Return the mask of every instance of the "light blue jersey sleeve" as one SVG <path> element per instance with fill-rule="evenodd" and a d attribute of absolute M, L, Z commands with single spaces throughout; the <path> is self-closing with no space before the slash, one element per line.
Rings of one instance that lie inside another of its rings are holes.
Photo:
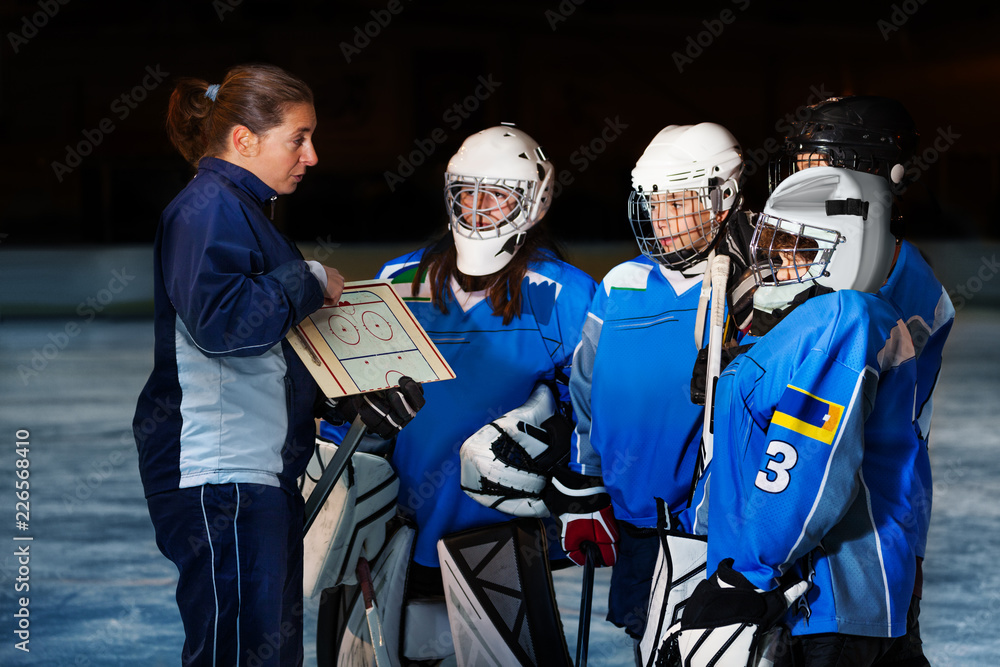
<path fill-rule="evenodd" d="M 594 314 L 593 309 L 601 307 L 600 301 L 604 293 L 601 289 L 583 325 L 581 341 L 577 345 L 573 359 L 573 372 L 570 379 L 569 389 L 574 409 L 576 427 L 572 436 L 570 466 L 572 470 L 586 475 L 601 476 L 600 456 L 591 444 L 590 435 L 592 425 L 591 392 L 594 361 L 603 323 L 599 316 Z"/>
<path fill-rule="evenodd" d="M 899 308 L 913 341 L 916 360 L 917 386 L 915 400 L 915 425 L 922 447 L 916 466 L 923 493 L 913 509 L 921 528 L 917 556 L 924 557 L 931 514 L 933 483 L 929 450 L 929 441 L 933 411 L 933 396 L 941 366 L 944 346 L 954 321 L 955 309 L 948 294 L 919 250 L 907 241 L 900 244 L 899 256 L 889 277 L 879 293 Z"/>

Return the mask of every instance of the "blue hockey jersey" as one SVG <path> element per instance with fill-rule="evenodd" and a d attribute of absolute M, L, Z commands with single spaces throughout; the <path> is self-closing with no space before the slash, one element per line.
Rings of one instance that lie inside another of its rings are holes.
<path fill-rule="evenodd" d="M 663 498 L 675 513 L 686 505 L 690 493 L 702 428 L 703 408 L 692 403 L 690 396 L 691 376 L 698 350 L 694 332 L 702 275 L 688 278 L 641 256 L 613 268 L 600 284 L 584 324 L 582 340 L 576 351 L 570 387 L 577 424 L 573 439 L 570 468 L 587 475 L 601 475 L 612 500 L 615 517 L 641 527 L 656 527 L 656 497 Z"/>
<path fill-rule="evenodd" d="M 928 443 L 933 407 L 933 393 L 941 367 L 943 347 L 953 324 L 955 311 L 948 294 L 918 250 L 908 242 L 904 241 L 891 273 L 878 293 L 894 304 L 902 314 L 913 341 L 916 364 L 917 382 L 914 425 L 922 447 L 916 461 L 916 471 L 923 492 L 913 499 L 913 508 L 918 525 L 919 537 L 917 556 L 924 556 L 931 512 L 932 480 Z M 708 506 L 705 488 L 710 484 L 711 472 L 709 467 L 696 489 L 691 508 L 680 514 L 680 524 L 686 532 L 703 535 L 707 533 Z M 747 336 L 740 343 L 753 344 L 758 338 Z"/>
<path fill-rule="evenodd" d="M 452 532 L 510 520 L 511 516 L 483 506 L 468 497 L 460 488 L 460 447 L 469 436 L 507 411 L 523 405 L 539 380 L 554 380 L 558 373 L 569 374 L 574 350 L 588 306 L 594 294 L 595 280 L 571 265 L 555 259 L 532 265 L 522 283 L 522 314 L 505 327 L 500 316 L 494 314 L 483 293 L 464 293 L 453 280 L 447 315 L 431 304 L 429 282 L 425 279 L 416 297 L 410 290 L 423 250 L 386 263 L 377 276 L 390 281 L 457 374 L 454 380 L 424 384 L 426 405 L 397 437 L 392 463 L 400 478 L 399 502 L 402 510 L 412 515 L 418 524 L 415 561 L 429 567 L 438 567 L 437 540 Z"/>
<path fill-rule="evenodd" d="M 894 267 L 885 284 L 878 293 L 899 307 L 913 340 L 916 359 L 917 385 L 915 423 L 922 446 L 917 462 L 917 470 L 923 493 L 914 508 L 919 526 L 920 538 L 917 551 L 919 558 L 924 556 L 931 512 L 932 480 L 928 444 L 933 406 L 933 393 L 941 367 L 943 348 L 954 321 L 955 310 L 947 293 L 917 249 L 910 242 L 903 241 Z"/>
<path fill-rule="evenodd" d="M 733 557 L 734 567 L 758 587 L 770 591 L 787 571 L 812 581 L 811 590 L 788 612 L 793 634 L 840 633 L 892 638 L 905 633 L 907 612 L 914 583 L 918 530 L 912 516 L 912 501 L 920 492 L 914 466 L 921 448 L 912 421 L 916 374 L 912 339 L 895 306 L 880 297 L 850 290 L 813 298 L 796 309 L 721 374 L 717 388 L 715 449 L 709 493 L 708 563 L 710 572 L 724 558 Z"/>

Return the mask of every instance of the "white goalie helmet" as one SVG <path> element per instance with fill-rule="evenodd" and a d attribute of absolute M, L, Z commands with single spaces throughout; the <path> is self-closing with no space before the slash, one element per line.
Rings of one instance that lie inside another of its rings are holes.
<path fill-rule="evenodd" d="M 632 171 L 632 191 L 629 198 L 628 216 L 641 252 L 646 256 L 672 269 L 681 270 L 700 262 L 712 250 L 729 211 L 738 208 L 740 197 L 740 181 L 743 170 L 742 150 L 735 137 L 722 125 L 707 122 L 694 125 L 672 125 L 661 130 L 647 147 Z"/>
<path fill-rule="evenodd" d="M 483 130 L 467 138 L 448 164 L 445 176 L 445 200 L 457 253 L 457 269 L 466 275 L 483 276 L 497 272 L 507 264 L 524 242 L 527 231 L 545 215 L 551 202 L 554 168 L 537 142 L 526 133 L 511 125 L 502 125 Z"/>
<path fill-rule="evenodd" d="M 891 195 L 886 179 L 877 175 L 833 167 L 816 167 L 794 173 L 779 184 L 770 197 L 758 219 L 750 245 L 751 261 L 759 289 L 754 300 L 767 299 L 767 292 L 782 292 L 781 301 L 790 302 L 789 296 L 814 284 L 835 290 L 848 289 L 874 293 L 883 285 L 890 271 L 895 249 L 895 239 L 890 231 Z"/>

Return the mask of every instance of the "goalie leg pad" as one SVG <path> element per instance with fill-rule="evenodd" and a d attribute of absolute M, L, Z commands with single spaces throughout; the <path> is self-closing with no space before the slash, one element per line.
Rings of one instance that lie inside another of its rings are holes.
<path fill-rule="evenodd" d="M 317 654 L 319 667 L 374 667 L 375 663 L 363 597 L 359 586 L 340 586 L 325 591 L 321 600 L 317 631 Z M 395 521 L 390 525 L 391 534 L 381 551 L 370 561 L 371 576 L 387 650 L 391 660 L 391 667 L 399 667 L 400 637 L 404 628 L 402 613 L 408 566 L 411 561 L 415 531 L 411 526 Z"/>
<path fill-rule="evenodd" d="M 703 537 L 663 531 L 660 537 L 660 548 L 654 572 L 646 626 L 639 649 L 645 665 L 659 664 L 661 656 L 676 655 L 676 642 L 680 627 L 679 622 L 687 602 L 700 582 L 705 580 L 707 554 L 707 540 Z"/>
<path fill-rule="evenodd" d="M 380 456 L 358 452 L 353 455 L 346 471 L 339 479 L 304 540 L 304 568 L 303 579 L 305 596 L 311 597 L 323 589 L 342 584 L 357 584 L 355 569 L 360 556 L 372 560 L 382 547 L 386 539 L 385 525 L 395 514 L 399 481 L 389 462 Z M 326 465 L 335 454 L 337 446 L 323 439 L 317 439 L 316 453 L 310 463 L 303 481 L 303 495 L 307 498 Z"/>
<path fill-rule="evenodd" d="M 403 649 L 403 655 L 410 660 L 442 660 L 454 654 L 455 650 L 451 633 L 446 603 L 442 597 L 432 599 L 414 599 L 407 602 L 405 609 L 405 633 Z"/>
<path fill-rule="evenodd" d="M 537 520 L 520 519 L 448 535 L 437 543 L 449 617 L 459 667 L 483 664 L 569 666 L 571 662 L 557 608 L 547 556 L 548 551 L 543 529 Z"/>

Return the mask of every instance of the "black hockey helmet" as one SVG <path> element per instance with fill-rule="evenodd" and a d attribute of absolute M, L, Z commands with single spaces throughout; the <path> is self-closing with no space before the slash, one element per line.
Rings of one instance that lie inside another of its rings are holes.
<path fill-rule="evenodd" d="M 807 108 L 806 117 L 793 123 L 780 154 L 771 160 L 769 166 L 769 192 L 774 190 L 778 183 L 795 171 L 808 166 L 833 166 L 877 174 L 889 180 L 890 185 L 900 183 L 904 175 L 904 164 L 913 156 L 919 138 L 913 119 L 902 104 L 893 99 L 876 96 L 849 96 L 830 98 Z"/>

